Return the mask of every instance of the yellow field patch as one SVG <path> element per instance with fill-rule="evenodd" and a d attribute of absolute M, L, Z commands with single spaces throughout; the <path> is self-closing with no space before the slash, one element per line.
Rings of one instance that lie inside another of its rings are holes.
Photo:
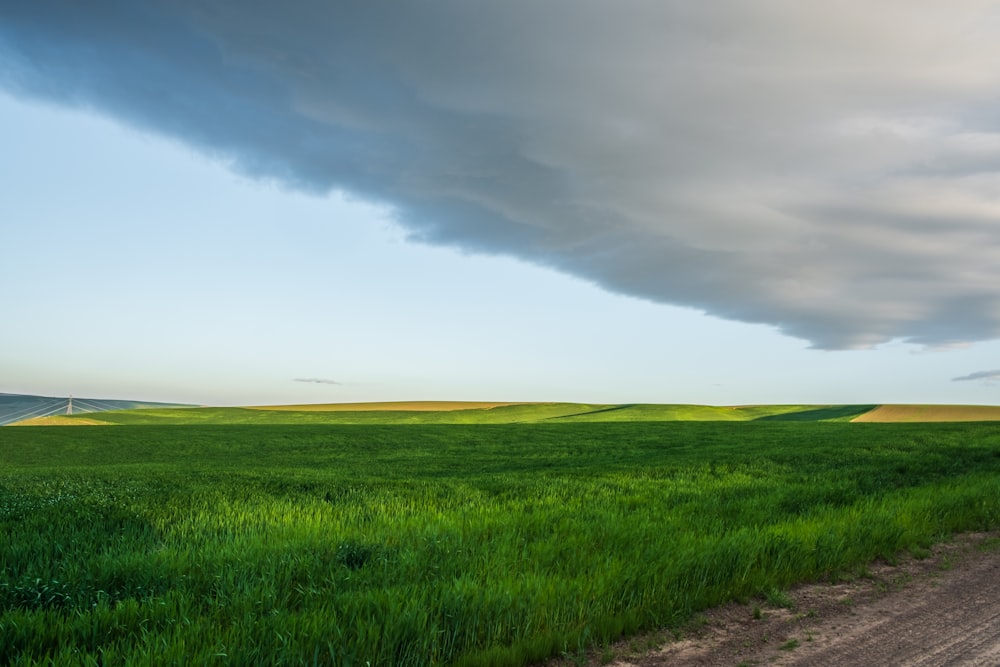
<path fill-rule="evenodd" d="M 109 422 L 103 422 L 95 419 L 85 418 L 71 418 L 64 415 L 53 415 L 55 416 L 37 417 L 28 419 L 10 424 L 7 426 L 82 426 L 105 425 L 113 425 Z"/>
<path fill-rule="evenodd" d="M 966 405 L 882 405 L 852 420 L 854 422 L 949 422 L 972 421 L 1000 421 L 1000 406 Z"/>
<path fill-rule="evenodd" d="M 266 410 L 306 411 L 327 412 L 348 411 L 352 412 L 361 411 L 420 411 L 424 412 L 487 409 L 498 407 L 528 404 L 523 402 L 483 402 L 461 401 L 404 401 L 400 402 L 373 402 L 318 404 L 267 406 L 250 406 L 249 409 Z"/>

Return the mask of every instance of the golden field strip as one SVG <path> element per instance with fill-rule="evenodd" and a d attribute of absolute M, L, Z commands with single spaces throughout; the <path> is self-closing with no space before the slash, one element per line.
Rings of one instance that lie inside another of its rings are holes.
<path fill-rule="evenodd" d="M 98 420 L 90 418 L 85 418 L 62 415 L 55 415 L 53 416 L 37 417 L 31 418 L 10 424 L 7 426 L 79 426 L 110 425 L 110 422 L 102 422 Z"/>
<path fill-rule="evenodd" d="M 854 422 L 952 422 L 975 421 L 1000 421 L 1000 406 L 964 405 L 880 405 L 874 409 L 853 419 Z"/>

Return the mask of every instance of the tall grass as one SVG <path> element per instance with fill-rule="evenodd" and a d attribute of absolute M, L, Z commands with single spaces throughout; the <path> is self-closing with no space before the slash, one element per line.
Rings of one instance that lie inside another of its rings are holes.
<path fill-rule="evenodd" d="M 169 664 L 520 665 L 648 628 L 676 625 L 708 606 L 820 577 L 943 539 L 952 532 L 1000 525 L 1000 431 L 988 425 L 867 425 L 760 423 L 543 424 L 519 426 L 192 426 L 73 429 L 4 429 L 0 438 L 0 663 L 24 665 Z"/>

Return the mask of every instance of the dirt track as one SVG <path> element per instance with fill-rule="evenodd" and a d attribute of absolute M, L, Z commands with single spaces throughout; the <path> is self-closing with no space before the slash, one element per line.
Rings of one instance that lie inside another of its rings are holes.
<path fill-rule="evenodd" d="M 616 658 L 609 663 L 607 654 L 593 657 L 591 665 L 606 664 L 623 667 L 771 665 L 796 666 L 847 666 L 890 665 L 900 667 L 977 666 L 1000 667 L 1000 533 L 961 535 L 954 542 L 934 548 L 930 557 L 919 559 L 908 558 L 893 566 L 876 563 L 854 581 L 798 587 L 788 593 L 794 605 L 789 609 L 771 607 L 759 601 L 712 610 L 696 625 L 657 649 L 645 653 L 635 650 L 643 642 L 632 640 L 614 648 Z"/>

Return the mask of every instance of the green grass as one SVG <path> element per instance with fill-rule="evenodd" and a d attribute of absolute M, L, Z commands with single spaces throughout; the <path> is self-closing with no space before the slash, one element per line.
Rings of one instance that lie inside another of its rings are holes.
<path fill-rule="evenodd" d="M 780 650 L 789 651 L 793 650 L 801 645 L 798 639 L 792 638 L 787 641 L 779 647 Z"/>
<path fill-rule="evenodd" d="M 65 429 L 39 427 L 0 431 L 0 663 L 23 665 L 172 664 L 519 665 L 609 642 L 643 630 L 679 626 L 706 607 L 784 590 L 796 581 L 823 578 L 884 556 L 923 547 L 956 531 L 992 529 L 1000 525 L 1000 430 L 980 424 L 858 424 L 779 422 L 681 422 L 579 423 L 551 421 L 516 425 L 187 425 Z"/>
<path fill-rule="evenodd" d="M 568 403 L 535 403 L 482 408 L 436 411 L 390 410 L 339 411 L 238 408 L 198 408 L 152 409 L 106 412 L 89 416 L 109 423 L 129 425 L 180 424 L 339 424 L 500 424 L 533 423 L 548 421 L 573 422 L 713 421 L 739 421 L 762 420 L 793 421 L 847 421 L 876 407 L 871 405 L 827 406 L 795 405 L 740 406 L 730 407 L 690 405 L 649 404 L 600 405 Z"/>

